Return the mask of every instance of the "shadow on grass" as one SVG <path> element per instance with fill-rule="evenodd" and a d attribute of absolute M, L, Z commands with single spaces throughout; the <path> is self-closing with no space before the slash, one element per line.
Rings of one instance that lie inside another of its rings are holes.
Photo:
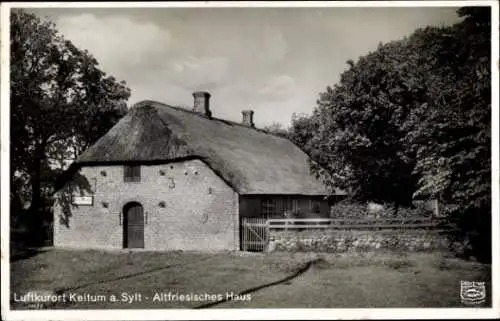
<path fill-rule="evenodd" d="M 301 267 L 293 274 L 277 281 L 265 284 L 255 287 L 248 289 L 237 294 L 235 297 L 240 297 L 246 294 L 252 293 L 262 289 L 270 287 L 276 285 L 288 282 L 304 273 L 309 270 L 312 265 L 317 263 L 321 263 L 322 259 L 317 259 L 310 261 L 305 264 Z M 226 299 L 201 305 L 193 309 L 198 309 L 207 308 L 227 302 L 233 299 L 226 297 Z"/>
<path fill-rule="evenodd" d="M 18 261 L 27 259 L 49 251 L 51 250 L 49 249 L 37 248 L 23 248 L 21 249 L 11 249 L 11 253 L 10 260 L 11 263 Z"/>
<path fill-rule="evenodd" d="M 139 276 L 145 275 L 149 273 L 152 273 L 171 268 L 184 265 L 184 266 L 201 263 L 215 257 L 215 256 L 210 256 L 206 258 L 195 261 L 187 262 L 162 266 L 156 268 L 143 271 L 135 273 L 133 273 L 118 277 L 105 280 L 101 280 L 71 287 L 64 288 L 55 290 L 55 294 L 61 295 L 65 292 L 73 291 L 88 287 L 93 285 L 97 285 L 123 280 L 134 277 Z"/>

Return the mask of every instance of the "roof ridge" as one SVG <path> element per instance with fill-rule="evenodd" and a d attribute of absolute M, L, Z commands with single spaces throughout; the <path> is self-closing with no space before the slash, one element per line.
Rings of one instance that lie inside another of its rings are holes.
<path fill-rule="evenodd" d="M 244 124 L 230 120 L 214 117 L 207 118 L 206 116 L 200 113 L 184 108 L 180 106 L 175 106 L 153 100 L 143 100 L 134 104 L 130 109 L 131 111 L 136 108 L 140 108 L 153 105 L 170 108 L 183 112 L 187 113 L 203 118 L 207 119 L 216 120 L 225 123 L 229 123 L 230 125 L 234 125 L 253 130 L 276 137 L 286 139 L 290 141 L 288 138 L 278 135 L 260 128 L 248 126 Z"/>

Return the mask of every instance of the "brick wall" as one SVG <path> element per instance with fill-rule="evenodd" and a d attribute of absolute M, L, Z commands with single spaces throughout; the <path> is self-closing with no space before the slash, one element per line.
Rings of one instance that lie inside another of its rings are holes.
<path fill-rule="evenodd" d="M 123 206 L 132 201 L 138 202 L 143 206 L 145 215 L 144 236 L 145 250 L 235 250 L 239 249 L 238 224 L 238 194 L 216 175 L 206 164 L 199 160 L 192 160 L 183 162 L 160 165 L 141 166 L 141 182 L 124 183 L 123 174 L 123 166 L 111 166 L 83 167 L 79 173 L 83 176 L 80 185 L 88 183 L 90 191 L 75 189 L 71 192 L 77 195 L 94 195 L 94 206 L 68 206 L 68 188 L 59 191 L 54 211 L 54 246 L 59 247 L 100 248 L 123 248 Z M 166 203 L 164 208 L 160 207 L 160 202 Z M 106 208 L 102 202 L 108 203 Z"/>

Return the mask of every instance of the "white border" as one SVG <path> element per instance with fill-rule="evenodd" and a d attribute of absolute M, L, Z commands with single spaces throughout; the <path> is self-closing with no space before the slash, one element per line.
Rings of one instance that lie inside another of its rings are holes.
<path fill-rule="evenodd" d="M 499 43 L 500 34 L 499 29 L 500 20 L 499 4 L 495 0 L 491 7 L 491 23 L 492 31 L 491 54 L 492 98 L 492 122 L 491 126 L 492 130 L 492 198 L 492 250 L 493 254 L 492 261 L 492 267 L 497 267 L 492 269 L 492 293 L 496 299 L 493 303 L 493 309 L 496 310 L 496 317 L 500 319 L 500 268 L 500 243 L 499 239 L 500 225 L 500 172 L 499 174 L 500 155 L 499 148 L 500 144 L 499 140 L 500 124 L 500 103 L 499 90 L 500 86 L 499 75 L 500 64 Z"/>
<path fill-rule="evenodd" d="M 137 8 L 175 7 L 184 8 L 209 7 L 274 7 L 278 8 L 283 7 L 419 7 L 447 7 L 470 6 L 491 6 L 495 1 L 487 0 L 449 1 L 438 1 L 428 0 L 426 1 L 233 1 L 216 1 L 156 2 L 154 1 L 142 2 L 47 2 L 40 3 L 34 2 L 24 2 L 8 3 L 8 8 L 17 8 L 19 7 L 32 8 L 50 7 L 55 8 Z"/>
<path fill-rule="evenodd" d="M 2 3 L 1 8 L 1 160 L 1 248 L 1 289 L 2 317 L 8 320 L 133 320 L 161 320 L 168 319 L 187 320 L 200 319 L 204 320 L 219 319 L 225 320 L 246 319 L 359 319 L 403 319 L 455 319 L 462 318 L 467 319 L 500 317 L 499 282 L 499 269 L 492 268 L 493 297 L 491 309 L 457 308 L 431 309 L 270 309 L 220 309 L 198 310 L 162 309 L 140 310 L 75 310 L 13 311 L 9 310 L 10 285 L 9 266 L 9 240 L 10 186 L 8 178 L 10 174 L 9 121 L 10 116 L 9 93 L 9 17 L 10 9 L 19 7 L 32 8 L 48 7 L 61 8 L 102 8 L 175 7 L 191 8 L 198 7 L 420 7 L 490 6 L 492 10 L 492 187 L 492 230 L 493 266 L 498 267 L 500 263 L 499 229 L 500 225 L 499 190 L 500 185 L 499 164 L 500 160 L 499 147 L 499 86 L 499 7 L 497 1 L 344 1 L 340 2 L 324 1 L 306 1 L 280 2 L 267 1 L 260 2 L 94 2 L 55 3 L 57 2 Z"/>
<path fill-rule="evenodd" d="M 5 294 L 9 293 L 9 295 L 1 295 L 1 313 L 3 318 L 9 315 L 9 298 L 3 298 L 10 296 L 10 277 L 9 264 L 10 260 L 9 255 L 10 251 L 9 247 L 10 231 L 10 184 L 9 180 L 10 174 L 10 99 L 9 72 L 10 68 L 9 64 L 10 58 L 10 41 L 9 36 L 10 32 L 9 15 L 10 10 L 6 10 L 5 5 L 1 4 L 0 18 L 1 26 L 0 58 L 1 64 L 0 70 L 1 74 L 0 89 L 1 87 L 0 106 L 0 138 L 0 171 L 0 191 L 1 245 L 1 273 L 2 277 L 1 284 L 1 293 Z"/>

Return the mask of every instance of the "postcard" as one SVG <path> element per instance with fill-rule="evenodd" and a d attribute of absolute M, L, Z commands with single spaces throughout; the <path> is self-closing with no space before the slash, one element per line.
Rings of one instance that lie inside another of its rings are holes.
<path fill-rule="evenodd" d="M 206 2 L 2 3 L 2 108 L 1 112 L 2 318 L 9 320 L 83 320 L 334 319 L 499 318 L 499 150 L 498 3 L 494 1 L 316 2 Z"/>

